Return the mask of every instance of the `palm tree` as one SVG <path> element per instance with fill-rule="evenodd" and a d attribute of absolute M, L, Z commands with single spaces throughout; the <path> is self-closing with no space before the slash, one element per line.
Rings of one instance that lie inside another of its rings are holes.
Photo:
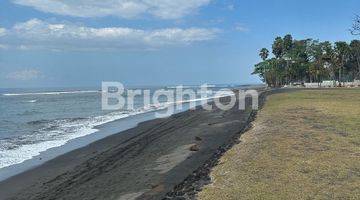
<path fill-rule="evenodd" d="M 284 52 L 284 47 L 283 43 L 284 43 L 282 38 L 280 37 L 276 37 L 274 42 L 272 46 L 272 51 L 273 53 L 277 59 L 282 57 Z"/>
<path fill-rule="evenodd" d="M 286 61 L 286 66 L 285 70 L 286 78 L 286 84 L 289 84 L 290 78 L 289 79 L 290 73 L 289 62 L 291 62 L 291 52 L 293 48 L 294 45 L 292 36 L 289 34 L 288 34 L 284 36 L 283 41 L 283 56 Z"/>
<path fill-rule="evenodd" d="M 284 52 L 285 54 L 289 52 L 293 47 L 293 39 L 291 34 L 288 34 L 284 36 L 283 41 L 283 46 Z"/>
<path fill-rule="evenodd" d="M 269 50 L 265 48 L 262 48 L 260 51 L 259 55 L 264 62 L 265 62 L 269 55 Z M 268 84 L 266 68 L 262 68 L 262 70 L 263 78 L 266 84 Z"/>
<path fill-rule="evenodd" d="M 354 40 L 350 42 L 351 53 L 352 59 L 353 59 L 356 66 L 354 69 L 355 72 L 357 68 L 357 71 L 356 78 L 360 80 L 360 41 L 358 40 Z"/>
<path fill-rule="evenodd" d="M 313 40 L 310 45 L 309 48 L 309 54 L 311 63 L 310 64 L 309 68 L 310 76 L 311 74 L 310 80 L 315 80 L 320 86 L 321 78 L 324 73 L 324 59 L 323 59 L 325 55 L 324 46 L 324 44 L 319 42 L 318 40 Z"/>
<path fill-rule="evenodd" d="M 268 58 L 269 54 L 269 50 L 266 48 L 262 48 L 260 51 L 259 55 L 262 59 L 264 61 Z"/>
<path fill-rule="evenodd" d="M 359 15 L 355 15 L 357 16 L 355 17 L 353 25 L 351 29 L 350 30 L 351 34 L 356 35 L 360 35 L 360 17 Z"/>
<path fill-rule="evenodd" d="M 331 78 L 334 82 L 334 86 L 335 84 L 337 67 L 336 64 L 336 56 L 332 43 L 328 41 L 326 41 L 322 43 L 323 52 L 323 59 L 327 72 L 328 70 L 329 78 Z"/>
<path fill-rule="evenodd" d="M 347 59 L 350 53 L 350 49 L 349 45 L 345 42 L 339 41 L 340 42 L 335 42 L 336 61 L 339 71 L 339 82 L 342 82 L 343 80 L 343 76 L 346 59 Z"/>

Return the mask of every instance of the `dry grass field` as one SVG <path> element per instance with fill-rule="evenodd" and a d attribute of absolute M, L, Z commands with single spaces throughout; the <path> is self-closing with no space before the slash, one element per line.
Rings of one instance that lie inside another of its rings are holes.
<path fill-rule="evenodd" d="M 259 112 L 252 129 L 241 136 L 241 143 L 237 144 L 223 156 L 218 166 L 213 169 L 211 176 L 213 183 L 205 187 L 203 191 L 197 195 L 200 200 L 228 199 L 360 199 L 360 89 L 325 89 L 323 90 L 304 90 L 293 92 L 276 94 L 269 96 L 264 108 Z"/>

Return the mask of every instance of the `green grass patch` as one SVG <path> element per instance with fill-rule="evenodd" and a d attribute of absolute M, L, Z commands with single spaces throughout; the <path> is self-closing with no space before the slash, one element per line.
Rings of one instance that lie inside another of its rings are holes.
<path fill-rule="evenodd" d="M 205 187 L 199 195 L 199 199 L 314 199 L 360 199 L 360 89 L 326 89 L 322 90 L 305 90 L 271 95 L 264 107 L 259 113 L 253 128 L 241 137 L 241 143 L 236 145 L 223 156 L 219 165 L 215 167 L 211 175 L 213 183 Z"/>

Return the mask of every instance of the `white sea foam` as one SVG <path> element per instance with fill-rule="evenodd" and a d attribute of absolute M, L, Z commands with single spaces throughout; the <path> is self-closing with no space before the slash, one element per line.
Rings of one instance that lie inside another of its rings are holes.
<path fill-rule="evenodd" d="M 49 126 L 55 126 L 55 124 L 59 125 L 56 129 L 50 131 L 45 128 L 39 131 L 39 137 L 43 138 L 47 137 L 48 141 L 40 141 L 29 144 L 22 145 L 18 147 L 14 148 L 6 149 L 0 149 L 0 169 L 12 165 L 21 163 L 26 160 L 30 159 L 51 148 L 57 147 L 61 146 L 65 144 L 69 141 L 76 138 L 85 136 L 93 133 L 97 131 L 94 127 L 117 120 L 131 116 L 153 111 L 165 108 L 163 104 L 158 106 L 154 106 L 150 108 L 142 109 L 135 110 L 131 112 L 124 112 L 118 111 L 110 113 L 106 115 L 83 119 L 68 121 L 63 119 L 55 121 L 49 122 Z M 37 138 L 36 136 L 32 136 L 30 137 Z M 1 147 L 6 145 L 1 145 L 1 140 L 0 143 Z"/>
<path fill-rule="evenodd" d="M 173 102 L 168 102 L 156 104 L 136 110 L 124 112 L 125 111 L 116 111 L 105 115 L 88 118 L 70 119 L 61 119 L 49 121 L 43 121 L 39 123 L 49 123 L 49 127 L 57 127 L 53 130 L 50 130 L 46 127 L 39 131 L 38 136 L 29 136 L 30 144 L 23 144 L 18 147 L 6 149 L 0 148 L 0 169 L 6 167 L 13 165 L 18 164 L 30 159 L 51 148 L 59 147 L 65 144 L 70 140 L 88 135 L 99 131 L 94 127 L 127 117 L 149 112 L 165 109 L 171 105 L 183 103 L 196 102 L 207 99 L 212 99 L 232 95 L 232 93 L 226 93 L 226 92 L 220 95 L 211 97 L 188 100 Z M 4 141 L 0 141 L 0 146 L 5 146 Z M 35 141 L 40 138 L 40 141 Z"/>
<path fill-rule="evenodd" d="M 26 93 L 6 93 L 2 95 L 7 96 L 21 96 L 38 95 L 53 95 L 68 94 L 72 94 L 89 93 L 99 93 L 102 91 L 92 90 L 88 90 L 86 91 L 58 91 L 46 92 L 42 92 Z"/>

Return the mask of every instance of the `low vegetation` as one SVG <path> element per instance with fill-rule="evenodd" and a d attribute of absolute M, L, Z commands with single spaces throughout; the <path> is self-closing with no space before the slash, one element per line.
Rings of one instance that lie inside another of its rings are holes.
<path fill-rule="evenodd" d="M 211 175 L 213 183 L 205 187 L 203 191 L 198 194 L 199 199 L 203 200 L 222 199 L 342 199 L 360 199 L 360 109 L 359 105 L 360 99 L 360 89 L 347 89 L 305 90 L 287 93 L 274 94 L 270 96 L 265 106 L 259 113 L 252 129 L 245 133 L 241 138 L 241 142 L 228 151 L 221 159 L 219 165 L 213 169 Z"/>

